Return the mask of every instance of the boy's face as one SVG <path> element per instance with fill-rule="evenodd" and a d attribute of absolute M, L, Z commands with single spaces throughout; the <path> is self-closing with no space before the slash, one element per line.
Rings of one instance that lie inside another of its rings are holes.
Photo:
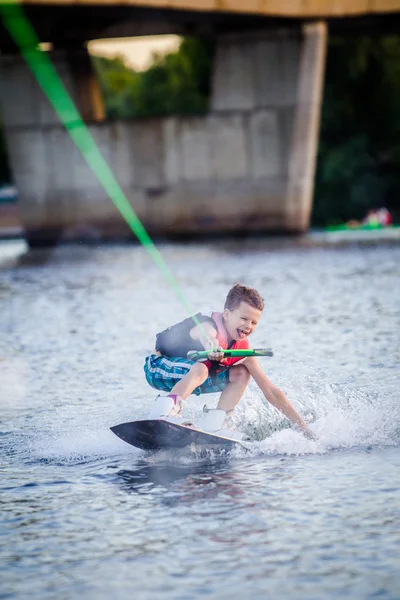
<path fill-rule="evenodd" d="M 230 337 L 232 339 L 237 341 L 248 337 L 254 330 L 261 316 L 261 311 L 258 309 L 242 301 L 239 306 L 235 310 L 224 309 L 223 315 L 225 326 Z"/>

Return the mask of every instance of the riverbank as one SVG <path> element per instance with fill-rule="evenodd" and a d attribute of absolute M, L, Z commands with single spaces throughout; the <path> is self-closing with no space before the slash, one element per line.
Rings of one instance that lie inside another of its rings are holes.
<path fill-rule="evenodd" d="M 373 245 L 383 243 L 387 243 L 400 244 L 400 226 L 394 226 L 380 229 L 353 229 L 332 231 L 320 230 L 312 230 L 304 236 L 309 241 L 312 246 L 325 245 L 334 246 L 352 244 L 360 244 Z"/>
<path fill-rule="evenodd" d="M 330 231 L 321 229 L 317 230 L 311 230 L 305 234 L 296 236 L 291 235 L 287 236 L 270 234 L 252 233 L 246 236 L 239 237 L 250 244 L 260 245 L 264 243 L 279 247 L 295 246 L 306 247 L 331 246 L 343 246 L 357 244 L 366 245 L 389 244 L 400 244 L 400 225 L 377 229 L 353 229 Z M 24 239 L 24 233 L 17 204 L 0 204 L 0 241 Z M 238 236 L 212 236 L 203 238 L 190 238 L 190 241 L 201 241 L 201 239 L 224 240 L 238 239 Z M 95 240 L 84 240 L 83 243 L 99 245 L 107 241 Z"/>

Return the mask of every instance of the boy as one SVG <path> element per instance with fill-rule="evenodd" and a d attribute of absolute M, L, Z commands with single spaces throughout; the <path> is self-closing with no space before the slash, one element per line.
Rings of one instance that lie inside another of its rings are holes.
<path fill-rule="evenodd" d="M 249 349 L 248 337 L 253 332 L 258 323 L 264 308 L 264 301 L 256 290 L 237 284 L 228 293 L 222 313 L 214 312 L 210 317 L 197 313 L 195 320 L 191 317 L 171 327 L 157 335 L 155 351 L 146 358 L 144 368 L 147 381 L 153 388 L 169 393 L 165 396 L 157 396 L 153 410 L 148 418 L 179 417 L 183 402 L 192 393 L 196 394 L 222 392 L 216 409 L 208 409 L 204 407 L 203 421 L 199 428 L 206 431 L 213 432 L 230 437 L 240 438 L 241 434 L 232 431 L 232 414 L 252 377 L 265 396 L 266 400 L 275 406 L 310 438 L 316 438 L 281 390 L 274 386 L 262 370 L 256 357 L 236 358 L 224 358 L 219 350 L 228 348 Z M 198 362 L 186 359 L 188 350 L 205 350 L 209 350 L 207 362 Z"/>

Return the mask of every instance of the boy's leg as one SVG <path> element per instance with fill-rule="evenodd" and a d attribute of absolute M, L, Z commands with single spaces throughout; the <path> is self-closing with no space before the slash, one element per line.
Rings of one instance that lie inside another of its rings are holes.
<path fill-rule="evenodd" d="M 240 432 L 234 431 L 235 427 L 231 417 L 234 409 L 240 400 L 249 382 L 250 374 L 247 368 L 243 365 L 238 365 L 229 368 L 229 380 L 222 392 L 218 404 L 217 409 L 209 409 L 205 406 L 203 417 L 200 428 L 205 431 L 239 439 L 244 439 L 244 434 Z"/>
<path fill-rule="evenodd" d="M 192 361 L 177 357 L 169 357 L 153 354 L 146 357 L 144 367 L 145 377 L 150 386 L 162 392 L 174 395 L 178 395 L 185 399 L 192 393 L 195 388 L 205 382 L 209 375 L 207 367 L 202 363 Z"/>
<path fill-rule="evenodd" d="M 223 391 L 220 396 L 217 408 L 226 411 L 227 413 L 233 411 L 240 400 L 250 380 L 250 375 L 248 369 L 243 365 L 230 367 L 229 374 L 229 383 Z"/>
<path fill-rule="evenodd" d="M 192 393 L 194 389 L 202 385 L 208 377 L 208 368 L 202 363 L 189 361 L 179 358 L 159 357 L 151 355 L 146 358 L 144 369 L 148 383 L 153 387 L 165 393 L 157 397 L 148 417 L 152 419 L 162 417 L 179 415 L 181 408 L 181 402 L 186 399 Z"/>
<path fill-rule="evenodd" d="M 187 374 L 183 376 L 181 380 L 176 383 L 171 390 L 169 395 L 175 395 L 180 396 L 184 400 L 186 400 L 196 387 L 201 386 L 208 377 L 208 368 L 204 364 L 200 362 L 195 362 L 191 367 Z"/>

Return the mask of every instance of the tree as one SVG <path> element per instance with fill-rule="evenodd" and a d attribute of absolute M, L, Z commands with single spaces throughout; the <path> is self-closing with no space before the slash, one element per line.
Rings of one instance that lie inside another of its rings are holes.
<path fill-rule="evenodd" d="M 94 57 L 94 65 L 99 77 L 105 101 L 108 118 L 118 118 L 171 115 L 176 114 L 204 114 L 208 109 L 210 93 L 210 82 L 214 50 L 214 43 L 196 38 L 183 38 L 178 51 L 164 56 L 154 55 L 154 62 L 146 71 L 138 72 L 127 67 L 121 58 L 109 59 Z"/>
<path fill-rule="evenodd" d="M 363 37 L 333 37 L 329 43 L 324 100 L 323 106 L 313 216 L 313 224 L 324 225 L 330 222 L 341 222 L 352 218 L 361 219 L 368 209 L 386 205 L 395 215 L 400 215 L 400 36 Z"/>

